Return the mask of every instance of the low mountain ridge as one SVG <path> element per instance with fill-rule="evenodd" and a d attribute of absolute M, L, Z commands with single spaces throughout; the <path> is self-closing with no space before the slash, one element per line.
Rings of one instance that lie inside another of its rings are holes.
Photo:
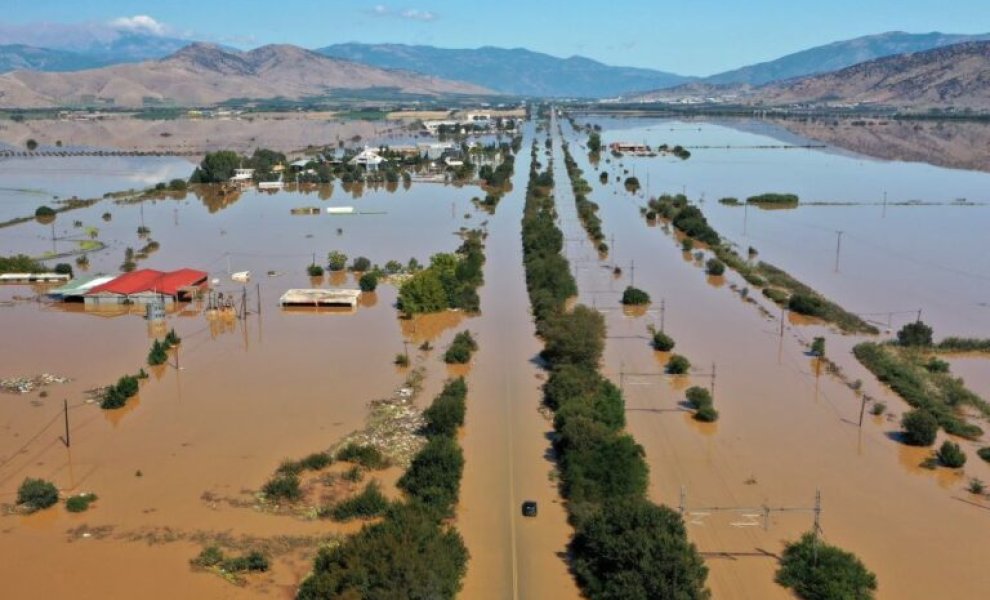
<path fill-rule="evenodd" d="M 399 44 L 374 44 L 348 43 L 329 46 L 315 50 L 322 54 L 386 68 L 398 68 L 450 79 L 469 82 L 507 94 L 525 96 L 598 98 L 616 96 L 634 91 L 672 86 L 691 81 L 692 78 L 656 70 L 611 66 L 580 56 L 561 58 L 521 48 L 510 49 L 487 46 L 475 49 L 447 49 L 428 46 L 414 46 Z"/>
<path fill-rule="evenodd" d="M 237 98 L 263 99 L 281 97 L 295 99 L 324 95 L 340 89 L 355 90 L 377 88 L 391 88 L 406 93 L 431 95 L 450 94 L 491 94 L 490 90 L 478 86 L 399 71 L 390 71 L 324 56 L 289 44 L 264 46 L 248 52 L 235 51 L 204 43 L 193 43 L 160 60 L 65 73 L 46 73 L 31 71 L 18 71 L 0 76 L 0 107 L 50 107 L 79 104 L 84 97 L 100 98 L 122 107 L 141 107 L 149 101 L 187 106 L 206 106 Z"/>

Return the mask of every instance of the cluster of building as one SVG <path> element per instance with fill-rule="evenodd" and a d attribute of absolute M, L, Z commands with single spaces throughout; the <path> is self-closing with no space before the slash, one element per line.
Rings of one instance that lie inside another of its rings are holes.
<path fill-rule="evenodd" d="M 190 301 L 207 286 L 209 276 L 206 272 L 187 268 L 166 272 L 149 269 L 140 269 L 118 276 L 93 276 L 74 279 L 62 286 L 48 292 L 49 297 L 58 301 L 84 303 L 88 306 L 131 304 L 169 303 Z"/>

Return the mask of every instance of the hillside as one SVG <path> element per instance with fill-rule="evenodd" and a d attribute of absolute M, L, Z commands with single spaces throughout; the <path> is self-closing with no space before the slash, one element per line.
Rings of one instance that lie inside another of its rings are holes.
<path fill-rule="evenodd" d="M 902 107 L 923 108 L 990 109 L 990 41 L 959 44 L 916 53 L 894 56 L 870 61 L 830 73 L 773 84 L 756 90 L 751 100 L 767 104 L 813 103 L 820 102 L 869 103 Z"/>
<path fill-rule="evenodd" d="M 95 68 L 107 65 L 97 58 L 72 52 L 35 47 L 21 44 L 11 44 L 9 45 L 0 45 L 0 73 L 18 70 L 30 70 L 60 72 Z"/>
<path fill-rule="evenodd" d="M 84 96 L 111 99 L 116 106 L 141 107 L 147 99 L 189 106 L 205 106 L 236 98 L 259 99 L 281 97 L 295 99 L 328 94 L 335 90 L 357 90 L 373 88 L 389 88 L 406 93 L 433 95 L 448 94 L 482 94 L 490 92 L 482 87 L 399 71 L 390 71 L 326 57 L 298 47 L 286 45 L 264 46 L 248 52 L 234 51 L 211 45 L 196 43 L 188 46 L 172 55 L 160 60 L 66 73 L 47 73 L 31 71 L 18 71 L 0 76 L 0 107 L 48 107 L 78 104 Z"/>
<path fill-rule="evenodd" d="M 414 46 L 395 44 L 370 44 L 351 43 L 330 46 L 316 50 L 321 54 L 385 68 L 408 70 L 453 80 L 468 82 L 506 94 L 526 96 L 599 98 L 616 96 L 634 91 L 670 87 L 689 81 L 691 78 L 655 70 L 609 66 L 584 57 L 561 58 L 520 48 L 512 49 L 485 47 L 474 49 L 445 49 L 428 46 Z"/>
<path fill-rule="evenodd" d="M 902 32 L 888 32 L 882 34 L 867 36 L 836 42 L 787 55 L 777 59 L 721 73 L 701 79 L 704 83 L 720 85 L 729 84 L 739 84 L 760 85 L 805 76 L 830 72 L 871 60 L 888 56 L 926 51 L 932 49 L 966 42 L 990 40 L 990 34 L 974 35 L 945 34 L 937 32 L 922 34 L 913 34 Z"/>

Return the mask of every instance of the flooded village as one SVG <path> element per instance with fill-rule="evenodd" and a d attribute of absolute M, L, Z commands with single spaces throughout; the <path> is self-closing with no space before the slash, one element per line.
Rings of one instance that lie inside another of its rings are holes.
<path fill-rule="evenodd" d="M 516 46 L 522 22 L 485 34 L 508 45 L 458 49 L 421 45 L 453 24 L 478 36 L 476 22 L 503 22 L 516 6 L 471 5 L 469 22 L 453 8 L 337 7 L 339 22 L 369 36 L 417 43 L 316 45 L 306 15 L 250 6 L 235 12 L 199 5 L 203 42 L 148 15 L 0 27 L 0 598 L 471 599 L 885 600 L 988 597 L 990 490 L 990 123 L 990 34 L 885 33 L 817 46 L 767 62 L 776 29 L 733 41 L 732 57 L 707 55 L 676 32 L 619 46 L 612 39 L 637 35 L 626 11 L 603 11 L 594 42 L 557 11 L 535 4 L 522 12 L 535 23 L 559 22 L 569 45 L 636 65 L 619 68 L 581 56 L 562 58 Z M 258 45 L 244 19 L 258 13 L 273 30 L 291 29 L 311 43 Z M 663 9 L 683 17 L 695 10 L 735 31 L 735 19 L 695 6 Z M 661 59 L 706 77 L 650 68 Z M 573 53 L 549 28 L 545 47 Z M 862 27 L 881 26 L 866 10 Z"/>

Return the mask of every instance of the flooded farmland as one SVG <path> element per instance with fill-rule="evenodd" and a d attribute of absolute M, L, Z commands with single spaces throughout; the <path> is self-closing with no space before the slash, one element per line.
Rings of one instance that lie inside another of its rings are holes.
<path fill-rule="evenodd" d="M 540 410 L 542 374 L 523 276 L 519 229 L 528 162 L 525 149 L 517 159 L 514 187 L 491 216 L 471 205 L 478 188 L 414 183 L 407 189 L 325 187 L 224 197 L 189 192 L 136 203 L 104 201 L 58 215 L 54 225 L 32 221 L 0 230 L 0 255 L 77 252 L 93 227 L 107 249 L 91 252 L 87 274 L 116 273 L 128 249 L 159 243 L 137 266 L 164 270 L 198 268 L 252 312 L 247 319 L 208 320 L 203 302 L 193 302 L 167 318 L 181 338 L 181 368 L 158 367 L 125 410 L 107 413 L 84 401 L 84 392 L 143 366 L 152 338 L 142 314 L 88 310 L 25 300 L 44 289 L 12 285 L 0 288 L 0 378 L 50 373 L 72 379 L 28 394 L 0 394 L 0 503 L 11 503 L 24 476 L 51 478 L 65 493 L 97 492 L 96 507 L 76 516 L 59 507 L 29 516 L 0 516 L 1 573 L 13 598 L 34 595 L 100 598 L 130 595 L 136 587 L 147 597 L 291 597 L 321 541 L 356 528 L 257 510 L 254 494 L 282 460 L 325 449 L 364 424 L 370 400 L 389 396 L 406 378 L 392 360 L 407 349 L 427 374 L 422 398 L 431 398 L 446 376 L 466 374 L 469 387 L 467 422 L 461 438 L 466 463 L 456 523 L 471 554 L 462 598 L 571 598 L 579 595 L 564 558 L 571 529 L 553 479 L 552 423 Z M 609 329 L 604 371 L 625 392 L 629 430 L 647 452 L 652 500 L 685 509 L 689 535 L 705 556 L 714 598 L 790 598 L 772 579 L 783 544 L 812 528 L 816 491 L 821 493 L 824 539 L 856 553 L 879 576 L 879 598 L 979 597 L 990 583 L 981 556 L 990 506 L 964 491 L 969 477 L 990 478 L 970 441 L 965 474 L 919 467 L 928 454 L 890 439 L 906 405 L 877 382 L 848 352 L 858 339 L 792 318 L 781 324 L 740 297 L 741 277 L 709 278 L 669 231 L 646 225 L 639 211 L 649 194 L 684 191 L 701 205 L 716 230 L 846 307 L 894 330 L 922 313 L 937 335 L 990 337 L 990 282 L 983 231 L 990 220 L 990 175 L 913 163 L 884 162 L 828 148 L 766 150 L 784 134 L 764 124 L 577 117 L 602 124 L 604 140 L 678 144 L 691 148 L 691 159 L 610 157 L 593 169 L 581 146 L 586 138 L 563 123 L 564 134 L 593 188 L 612 253 L 602 258 L 589 244 L 575 212 L 558 139 L 554 148 L 558 208 L 582 302 L 604 311 Z M 381 264 L 455 249 L 459 229 L 483 224 L 489 232 L 481 315 L 452 314 L 397 320 L 395 287 L 383 284 L 353 311 L 278 308 L 278 297 L 289 288 L 357 287 L 351 273 L 308 278 L 304 267 L 335 249 Z M 0 220 L 27 215 L 51 195 L 89 197 L 187 175 L 193 165 L 177 159 L 129 159 L 127 163 L 100 165 L 77 159 L 0 161 L 10 191 L 0 191 Z M 188 560 L 216 538 L 278 547 L 273 571 L 242 587 L 190 569 Z M 821 370 L 806 349 L 816 335 L 825 335 L 829 358 L 888 406 L 887 415 L 867 415 L 859 428 L 860 400 L 848 386 Z M 775 211 L 721 205 L 719 197 L 790 191 L 827 204 Z M 663 376 L 666 357 L 649 347 L 649 325 L 664 327 L 695 366 L 687 376 Z M 455 332 L 470 328 L 481 346 L 469 368 L 454 371 L 438 358 Z M 713 386 L 720 421 L 699 425 L 682 404 L 689 385 Z M 985 358 L 960 356 L 951 362 L 976 392 L 990 395 Z M 618 296 L 632 282 L 653 296 L 647 311 L 621 311 Z M 69 399 L 72 446 L 61 443 L 63 399 Z M 621 186 L 627 170 L 641 180 L 644 193 L 633 196 Z M 538 500 L 539 519 L 521 517 L 520 503 Z M 359 215 L 329 216 L 330 207 L 353 206 Z M 252 271 L 248 284 L 232 282 L 230 272 Z M 837 271 L 834 248 L 838 229 L 844 232 Z M 299 207 L 317 207 L 321 214 L 291 215 Z M 50 564 L 72 565 L 50 578 Z M 610 174 L 610 184 L 597 182 L 602 168 Z M 426 340 L 438 350 L 415 350 Z"/>

